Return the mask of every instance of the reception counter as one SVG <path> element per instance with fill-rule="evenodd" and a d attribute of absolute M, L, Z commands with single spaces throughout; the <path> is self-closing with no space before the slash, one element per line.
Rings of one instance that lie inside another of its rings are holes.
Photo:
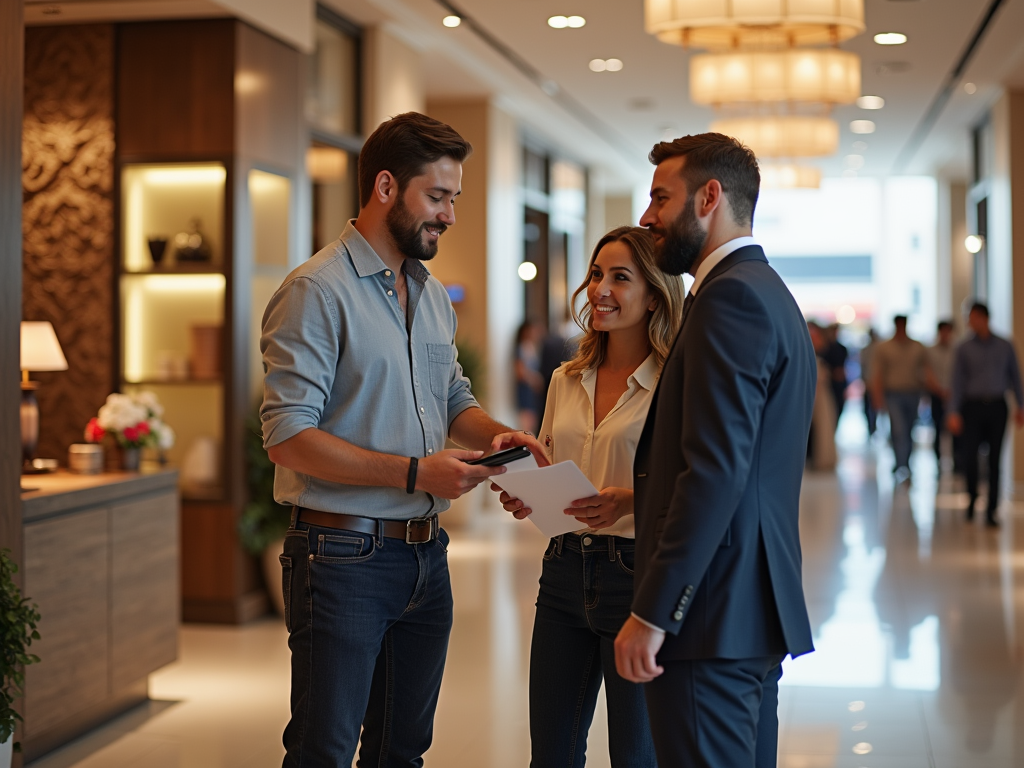
<path fill-rule="evenodd" d="M 41 639 L 31 649 L 42 661 L 26 668 L 23 741 L 26 761 L 30 761 L 148 698 L 148 674 L 176 659 L 179 616 L 179 501 L 176 470 L 147 473 L 108 473 L 90 476 L 65 473 L 23 476 L 24 568 L 24 594 L 39 606 Z"/>

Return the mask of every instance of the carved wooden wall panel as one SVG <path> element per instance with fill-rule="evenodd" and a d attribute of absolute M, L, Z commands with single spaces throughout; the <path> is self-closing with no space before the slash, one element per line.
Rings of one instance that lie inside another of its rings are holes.
<path fill-rule="evenodd" d="M 115 242 L 113 186 L 115 146 L 113 88 L 114 29 L 112 25 L 35 27 L 26 30 L 22 177 L 23 185 L 23 319 L 52 321 L 70 367 L 67 372 L 33 373 L 32 378 L 42 383 L 38 395 L 41 414 L 39 456 L 58 458 L 65 464 L 68 444 L 82 441 L 82 429 L 113 389 L 114 353 L 113 285 Z"/>

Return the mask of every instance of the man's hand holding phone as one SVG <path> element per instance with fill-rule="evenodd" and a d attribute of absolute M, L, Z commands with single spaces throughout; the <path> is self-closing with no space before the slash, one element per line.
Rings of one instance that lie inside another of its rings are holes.
<path fill-rule="evenodd" d="M 442 451 L 418 460 L 416 490 L 424 491 L 436 497 L 451 499 L 458 498 L 489 478 L 504 473 L 507 469 L 503 466 L 488 466 L 470 463 L 483 457 L 483 452 L 453 449 Z"/>

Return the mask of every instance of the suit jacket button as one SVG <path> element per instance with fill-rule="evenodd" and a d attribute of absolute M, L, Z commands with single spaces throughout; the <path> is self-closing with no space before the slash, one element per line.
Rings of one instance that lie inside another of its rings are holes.
<path fill-rule="evenodd" d="M 678 610 L 674 612 L 672 616 L 675 621 L 680 621 L 683 617 L 683 612 L 680 610 Z"/>
<path fill-rule="evenodd" d="M 688 595 L 692 594 L 693 590 L 693 586 L 692 585 L 688 585 L 685 589 L 685 594 Z"/>

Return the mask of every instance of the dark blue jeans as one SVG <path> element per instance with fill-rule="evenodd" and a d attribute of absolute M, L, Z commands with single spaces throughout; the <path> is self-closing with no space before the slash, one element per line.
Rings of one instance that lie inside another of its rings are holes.
<path fill-rule="evenodd" d="M 361 735 L 359 768 L 392 768 L 423 765 L 422 754 L 430 747 L 435 712 L 452 622 L 452 599 L 446 552 L 448 535 L 442 530 L 438 540 L 424 544 L 409 545 L 400 540 L 302 524 L 287 533 L 282 557 L 285 610 L 292 660 L 291 719 L 284 732 L 285 768 L 349 768 Z"/>
<path fill-rule="evenodd" d="M 586 760 L 587 738 L 603 677 L 606 686 L 610 760 L 613 768 L 652 768 L 656 763 L 642 686 L 621 679 L 615 668 L 613 640 L 630 614 L 633 591 L 634 540 L 620 537 L 568 534 L 552 539 L 544 557 L 531 650 L 530 679 L 530 726 L 532 746 L 531 768 L 583 768 Z"/>

